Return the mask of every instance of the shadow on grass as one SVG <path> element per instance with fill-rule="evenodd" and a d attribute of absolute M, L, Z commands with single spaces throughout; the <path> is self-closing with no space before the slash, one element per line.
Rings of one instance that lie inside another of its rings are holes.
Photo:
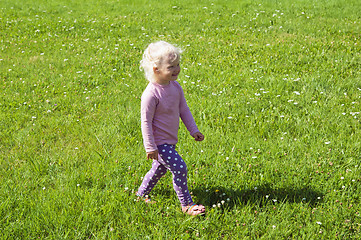
<path fill-rule="evenodd" d="M 286 188 L 272 188 L 270 184 L 263 184 L 265 185 L 258 186 L 257 189 L 233 189 L 225 188 L 221 186 L 213 187 L 207 190 L 203 188 L 197 188 L 193 189 L 193 195 L 197 197 L 199 203 L 206 206 L 211 207 L 218 204 L 226 203 L 226 207 L 232 208 L 237 205 L 245 205 L 249 204 L 261 207 L 265 205 L 283 203 L 300 203 L 302 202 L 312 207 L 316 205 L 322 201 L 324 194 L 308 187 L 300 188 L 296 188 L 291 186 Z"/>

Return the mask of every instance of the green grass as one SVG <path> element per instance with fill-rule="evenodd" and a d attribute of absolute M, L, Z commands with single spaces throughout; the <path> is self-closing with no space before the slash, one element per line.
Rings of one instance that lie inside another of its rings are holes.
<path fill-rule="evenodd" d="M 357 239 L 361 237 L 360 198 L 361 133 L 360 129 L 361 63 L 360 19 L 361 5 L 357 0 L 313 1 L 309 0 L 249 1 L 144 1 L 25 1 L 0 1 L 0 239 L 9 239 L 276 239 Z M 207 207 L 207 216 L 193 218 L 182 214 L 168 172 L 151 194 L 158 204 L 149 206 L 135 200 L 134 194 L 151 164 L 145 158 L 140 127 L 140 97 L 147 83 L 138 67 L 143 51 L 148 44 L 158 40 L 170 41 L 183 49 L 181 74 L 179 79 L 194 117 L 206 140 L 200 143 L 193 141 L 184 126 L 180 128 L 178 149 L 186 161 L 189 171 L 189 185 L 195 200 Z"/>

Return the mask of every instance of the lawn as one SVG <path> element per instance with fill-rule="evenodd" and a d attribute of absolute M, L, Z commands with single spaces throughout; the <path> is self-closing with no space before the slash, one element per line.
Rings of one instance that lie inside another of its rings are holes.
<path fill-rule="evenodd" d="M 360 199 L 361 195 L 361 128 L 360 121 L 361 75 L 361 3 L 357 0 L 277 0 L 182 1 L 116 0 L 97 1 L 43 0 L 0 1 L 0 239 L 286 239 L 357 239 L 361 237 Z M 190 217 L 181 212 L 179 202 L 173 190 L 171 174 L 167 173 L 150 195 L 158 203 L 151 205 L 136 201 L 135 192 L 152 163 L 146 160 L 140 126 L 140 96 L 148 84 L 138 66 L 147 44 L 159 40 L 169 41 L 183 49 L 179 82 L 183 87 L 187 101 L 199 128 L 206 138 L 203 142 L 194 142 L 184 126 L 180 127 L 177 149 L 187 163 L 189 187 L 195 201 L 206 206 L 207 214 L 202 217 Z"/>

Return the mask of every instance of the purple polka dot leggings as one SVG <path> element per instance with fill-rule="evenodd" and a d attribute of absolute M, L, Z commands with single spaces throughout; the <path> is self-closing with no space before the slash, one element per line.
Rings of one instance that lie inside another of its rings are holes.
<path fill-rule="evenodd" d="M 157 146 L 159 154 L 158 156 L 158 160 L 153 160 L 152 167 L 150 171 L 144 176 L 143 181 L 141 185 L 138 190 L 137 195 L 143 197 L 148 195 L 162 176 L 164 176 L 168 169 L 170 170 L 173 176 L 173 186 L 182 206 L 187 206 L 193 203 L 192 199 L 189 192 L 187 184 L 187 167 L 185 163 L 181 157 L 175 149 L 175 145 L 164 144 Z"/>

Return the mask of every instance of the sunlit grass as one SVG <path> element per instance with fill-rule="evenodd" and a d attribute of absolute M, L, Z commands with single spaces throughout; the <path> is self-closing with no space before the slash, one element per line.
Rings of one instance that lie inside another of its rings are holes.
<path fill-rule="evenodd" d="M 104 239 L 158 239 L 234 239 L 260 238 L 273 239 L 347 239 L 360 237 L 360 111 L 361 80 L 360 75 L 360 4 L 357 0 L 337 1 L 184 1 L 170 3 L 165 1 L 90 1 L 83 2 L 61 1 L 9 1 L 0 3 L 0 73 L 0 238 L 5 239 Z M 147 83 L 138 67 L 142 52 L 149 43 L 158 40 L 164 40 L 174 43 L 184 50 L 179 79 L 194 117 L 206 140 L 200 144 L 192 140 L 184 126 L 180 128 L 178 149 L 188 165 L 189 185 L 195 200 L 207 207 L 207 216 L 192 218 L 183 214 L 172 188 L 171 177 L 168 173 L 151 194 L 158 204 L 150 206 L 135 201 L 134 194 L 150 166 L 145 157 L 140 128 L 140 97 Z"/>

